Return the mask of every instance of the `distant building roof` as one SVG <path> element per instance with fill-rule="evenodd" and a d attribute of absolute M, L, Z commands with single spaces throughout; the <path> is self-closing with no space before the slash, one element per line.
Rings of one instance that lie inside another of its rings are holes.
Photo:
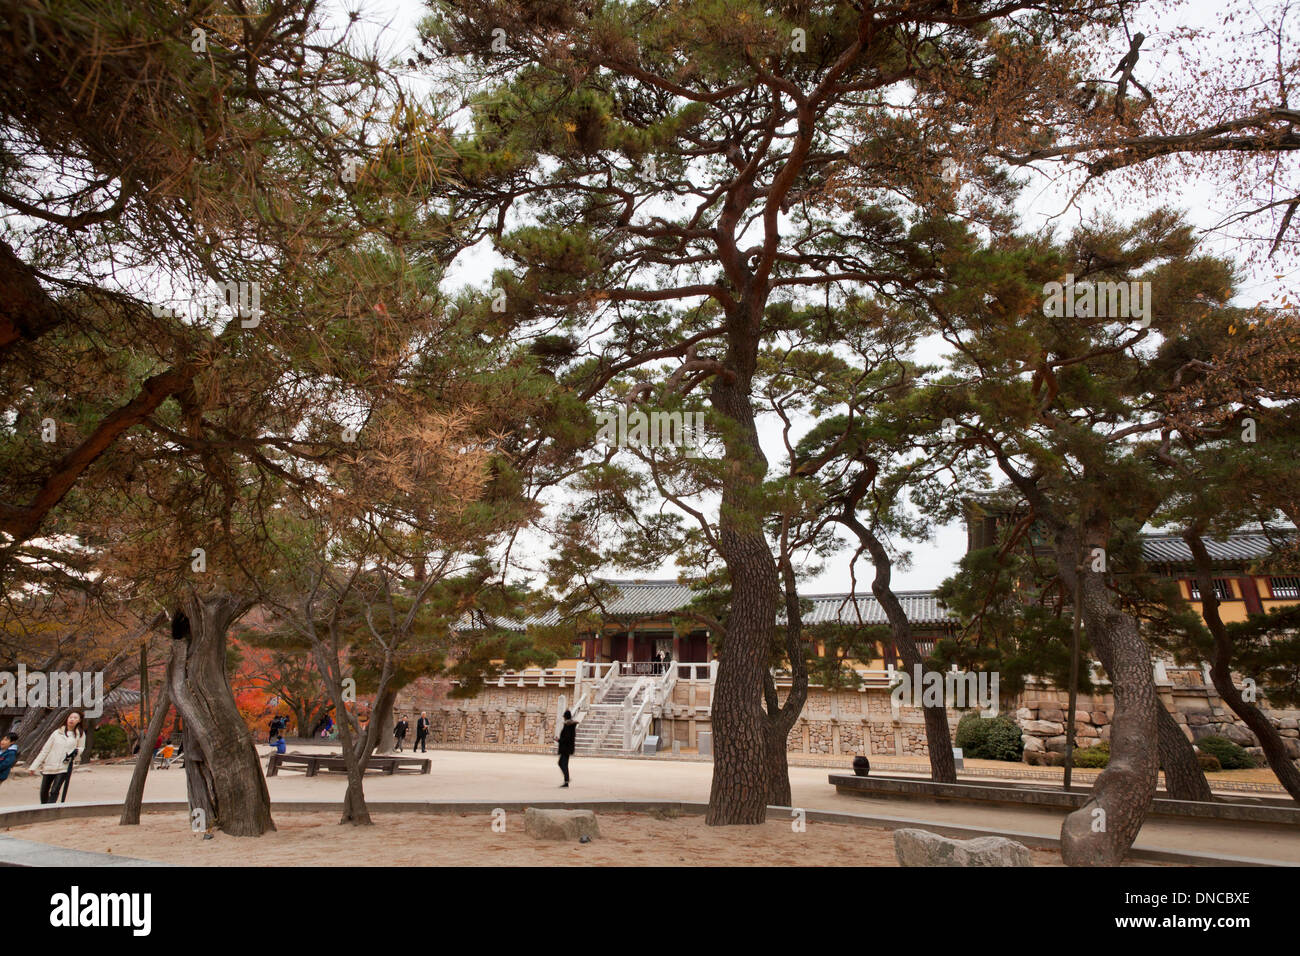
<path fill-rule="evenodd" d="M 697 594 L 690 587 L 675 580 L 606 580 L 605 583 L 617 586 L 618 591 L 603 603 L 604 610 L 611 618 L 626 619 L 666 617 L 686 607 Z M 887 618 L 873 594 L 859 594 L 854 602 L 847 593 L 800 596 L 813 604 L 803 621 L 807 625 L 838 621 L 847 624 L 887 624 Z M 946 624 L 957 619 L 939 604 L 932 591 L 896 591 L 911 624 Z M 496 625 L 506 630 L 521 631 L 530 625 L 548 626 L 559 623 L 560 615 L 554 610 L 522 620 L 496 619 Z"/>
<path fill-rule="evenodd" d="M 1295 538 L 1296 529 L 1286 528 L 1254 531 L 1238 531 L 1219 539 L 1204 537 L 1206 549 L 1214 563 L 1224 564 L 1257 561 L 1273 553 L 1279 545 Z M 1193 560 L 1190 549 L 1180 534 L 1148 534 L 1142 536 L 1142 552 L 1144 560 L 1150 563 L 1174 565 L 1191 565 Z"/>
<path fill-rule="evenodd" d="M 804 616 L 804 624 L 816 624 L 836 621 L 847 624 L 887 624 L 888 620 L 882 607 L 873 595 L 857 595 L 855 600 L 847 594 L 807 595 L 813 605 L 811 613 Z M 956 621 L 956 617 L 943 606 L 932 591 L 901 591 L 895 592 L 911 624 L 943 624 Z"/>

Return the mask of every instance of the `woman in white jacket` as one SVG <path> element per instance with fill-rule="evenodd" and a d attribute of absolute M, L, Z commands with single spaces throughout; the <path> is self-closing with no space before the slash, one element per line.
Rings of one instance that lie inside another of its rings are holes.
<path fill-rule="evenodd" d="M 44 804 L 57 802 L 62 788 L 70 775 L 74 760 L 84 750 L 85 736 L 80 727 L 82 717 L 79 711 L 74 710 L 69 714 L 64 727 L 53 732 L 37 756 L 31 762 L 28 769 L 31 774 L 41 773 L 40 803 Z"/>

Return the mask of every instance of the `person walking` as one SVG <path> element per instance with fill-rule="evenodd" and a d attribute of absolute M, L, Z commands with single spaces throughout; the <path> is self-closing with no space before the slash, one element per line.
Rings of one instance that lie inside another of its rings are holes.
<path fill-rule="evenodd" d="M 427 716 L 427 712 L 422 712 L 417 721 L 416 730 L 416 737 L 413 752 L 418 749 L 422 752 L 427 752 L 427 738 L 430 722 Z"/>
<path fill-rule="evenodd" d="M 81 729 L 82 713 L 74 709 L 68 716 L 63 727 L 54 731 L 36 757 L 29 765 L 28 772 L 41 775 L 40 803 L 44 804 L 59 802 L 60 792 L 66 800 L 66 789 L 76 758 L 84 749 L 85 736 Z"/>
<path fill-rule="evenodd" d="M 560 788 L 568 788 L 570 784 L 569 765 L 569 760 L 575 751 L 576 739 L 576 730 L 579 722 L 574 720 L 570 711 L 566 710 L 563 715 L 564 721 L 559 737 L 555 738 L 558 743 L 559 760 L 558 764 L 564 776 L 564 782 Z"/>
<path fill-rule="evenodd" d="M 16 762 L 19 752 L 17 744 L 18 739 L 15 733 L 11 731 L 0 738 L 0 783 L 4 782 L 9 776 L 12 769 Z"/>
<path fill-rule="evenodd" d="M 404 716 L 400 716 L 393 731 L 396 742 L 396 752 L 403 752 L 404 741 L 408 728 L 408 723 Z"/>

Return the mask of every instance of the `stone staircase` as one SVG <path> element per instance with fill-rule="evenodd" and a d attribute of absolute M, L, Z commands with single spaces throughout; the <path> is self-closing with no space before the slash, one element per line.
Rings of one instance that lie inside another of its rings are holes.
<path fill-rule="evenodd" d="M 615 677 L 601 699 L 589 706 L 579 723 L 575 743 L 577 754 L 615 756 L 624 754 L 622 721 L 625 702 L 631 696 L 631 707 L 639 706 L 643 695 L 651 691 L 643 676 Z"/>

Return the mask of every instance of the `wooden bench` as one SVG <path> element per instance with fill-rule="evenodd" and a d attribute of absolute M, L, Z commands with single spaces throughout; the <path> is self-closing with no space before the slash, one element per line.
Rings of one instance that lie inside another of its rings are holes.
<path fill-rule="evenodd" d="M 289 753 L 281 754 L 273 752 L 267 765 L 267 776 L 276 776 L 281 766 L 303 766 L 307 777 L 314 776 L 321 770 L 346 772 L 346 764 L 342 754 L 319 754 Z M 425 775 L 431 773 L 431 761 L 427 758 L 374 755 L 368 759 L 366 770 L 392 775 L 400 769 L 408 768 Z"/>

